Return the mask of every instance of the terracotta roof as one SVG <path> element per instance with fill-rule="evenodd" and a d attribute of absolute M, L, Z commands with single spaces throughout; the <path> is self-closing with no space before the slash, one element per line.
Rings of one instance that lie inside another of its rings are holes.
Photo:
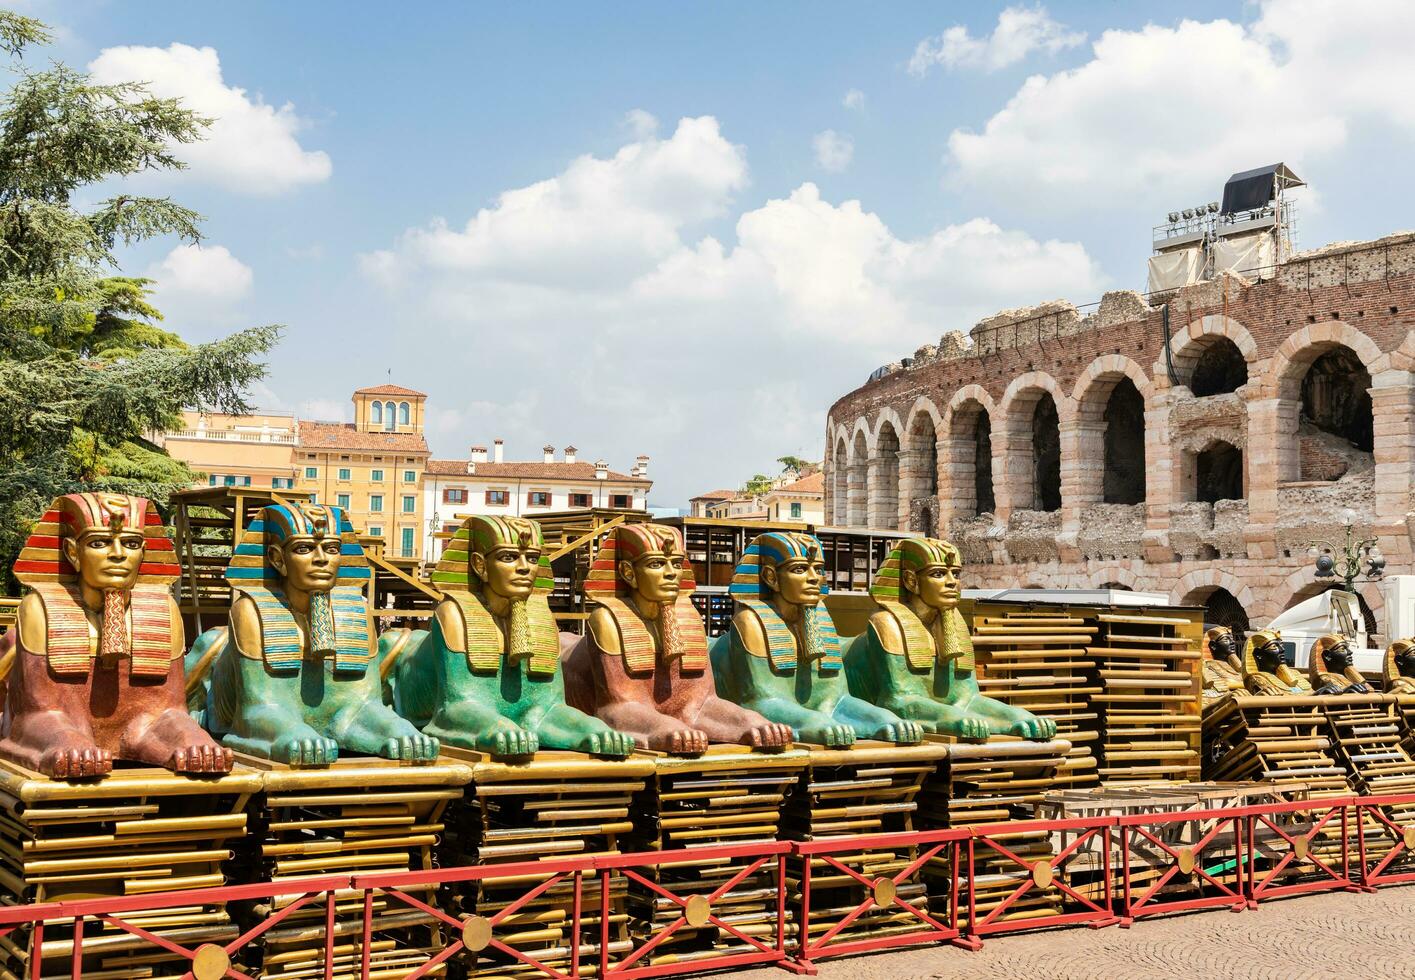
<path fill-rule="evenodd" d="M 735 499 L 738 497 L 739 491 L 732 489 L 720 489 L 710 491 L 694 496 L 691 500 L 724 500 Z"/>
<path fill-rule="evenodd" d="M 356 390 L 354 394 L 395 395 L 417 397 L 427 397 L 426 393 L 421 392 L 408 388 L 391 384 L 378 385 L 380 386 L 367 387 Z"/>
<path fill-rule="evenodd" d="M 301 420 L 298 424 L 297 447 L 308 449 L 341 449 L 395 453 L 426 454 L 431 452 L 423 435 L 414 433 L 364 432 L 358 431 L 352 423 L 337 423 Z"/>
<path fill-rule="evenodd" d="M 467 474 L 468 461 L 429 459 L 425 470 L 429 475 L 513 478 L 574 482 L 595 482 L 595 465 L 590 462 L 501 462 L 477 462 L 475 474 Z M 652 481 L 646 478 L 640 478 L 610 470 L 606 479 L 612 482 L 651 485 Z"/>
<path fill-rule="evenodd" d="M 818 471 L 771 491 L 790 494 L 824 494 L 824 476 L 822 472 Z"/>

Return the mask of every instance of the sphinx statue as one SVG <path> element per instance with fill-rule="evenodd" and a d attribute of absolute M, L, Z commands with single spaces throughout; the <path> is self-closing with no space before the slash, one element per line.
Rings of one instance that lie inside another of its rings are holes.
<path fill-rule="evenodd" d="M 55 499 L 34 529 L 14 566 L 15 577 L 30 588 L 19 607 L 17 628 L 9 634 L 17 645 L 8 682 L 0 754 L 44 775 L 64 779 L 96 778 L 111 772 L 114 758 L 142 763 L 184 773 L 227 773 L 233 765 L 232 753 L 214 742 L 185 709 L 184 628 L 170 590 L 179 573 L 169 538 L 153 505 L 144 498 L 99 492 L 72 494 Z"/>
<path fill-rule="evenodd" d="M 1394 641 L 1387 647 L 1383 667 L 1384 693 L 1411 696 L 1415 695 L 1415 638 L 1407 638 Z"/>
<path fill-rule="evenodd" d="M 709 651 L 718 694 L 771 720 L 791 727 L 796 740 L 833 747 L 848 747 L 859 737 L 911 744 L 923 740 L 921 725 L 851 694 L 843 670 L 841 642 L 820 598 L 825 591 L 821 543 L 813 535 L 799 532 L 771 532 L 756 537 L 745 551 L 729 588 L 737 607 L 730 630 L 715 639 Z"/>
<path fill-rule="evenodd" d="M 695 588 L 680 531 L 662 524 L 623 524 L 605 537 L 585 584 L 586 596 L 594 601 L 586 636 L 574 647 L 566 663 L 566 686 L 570 702 L 655 750 L 682 755 L 702 754 L 711 742 L 744 744 L 758 749 L 780 749 L 791 743 L 791 728 L 719 697 L 708 658 L 708 643 L 703 621 L 689 598 Z"/>
<path fill-rule="evenodd" d="M 438 758 L 438 740 L 422 734 L 383 703 L 380 673 L 370 667 L 377 647 L 367 599 L 368 566 L 357 535 L 341 508 L 304 503 L 263 507 L 234 551 L 225 575 L 234 592 L 229 627 L 206 631 L 188 656 L 189 662 L 209 664 L 210 674 L 205 724 L 232 749 L 294 767 L 320 767 L 335 763 L 341 750 L 417 764 L 429 764 Z"/>
<path fill-rule="evenodd" d="M 1245 683 L 1249 692 L 1256 695 L 1281 696 L 1312 695 L 1312 688 L 1306 677 L 1285 663 L 1280 631 L 1264 629 L 1250 635 L 1245 645 L 1243 660 L 1243 671 Z"/>
<path fill-rule="evenodd" d="M 938 539 L 914 538 L 899 542 L 875 576 L 870 592 L 880 608 L 870 618 L 865 631 L 848 642 L 844 661 L 851 693 L 919 724 L 924 730 L 974 740 L 984 740 L 993 734 L 1013 735 L 1035 740 L 1048 740 L 1056 735 L 1055 722 L 981 694 L 975 672 L 974 654 L 969 624 L 958 607 L 961 554 L 952 544 Z"/>
<path fill-rule="evenodd" d="M 1310 652 L 1309 665 L 1309 681 L 1316 695 L 1354 694 L 1371 694 L 1373 690 L 1353 664 L 1353 658 L 1346 638 L 1338 634 L 1327 634 L 1315 641 Z"/>
<path fill-rule="evenodd" d="M 1236 643 L 1231 628 L 1224 626 L 1216 626 L 1207 630 L 1204 637 L 1202 667 L 1203 687 L 1202 698 L 1205 706 L 1228 694 L 1246 691 L 1241 662 L 1236 655 Z"/>
<path fill-rule="evenodd" d="M 403 649 L 391 666 L 393 700 L 401 715 L 449 744 L 505 757 L 529 756 L 541 748 L 572 750 L 610 757 L 627 756 L 635 746 L 634 738 L 567 704 L 559 665 L 560 638 L 546 598 L 554 583 L 538 523 L 523 518 L 476 516 L 468 519 L 450 542 L 433 575 L 433 583 L 443 591 L 430 630 Z"/>

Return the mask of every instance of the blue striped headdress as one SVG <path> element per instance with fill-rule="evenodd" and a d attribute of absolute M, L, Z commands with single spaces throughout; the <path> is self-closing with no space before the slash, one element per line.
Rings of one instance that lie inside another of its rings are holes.
<path fill-rule="evenodd" d="M 763 565 L 777 566 L 789 560 L 818 558 L 823 552 L 821 542 L 813 535 L 802 532 L 768 532 L 752 540 L 738 564 L 728 591 L 735 600 L 754 613 L 761 623 L 768 643 L 771 666 L 778 671 L 795 670 L 798 664 L 798 644 L 795 636 L 773 607 L 763 598 L 767 593 L 762 584 L 761 571 Z M 803 608 L 804 660 L 818 660 L 821 671 L 836 671 L 842 668 L 840 641 L 829 615 L 823 605 Z M 823 581 L 820 591 L 824 594 L 829 590 Z"/>
<path fill-rule="evenodd" d="M 336 670 L 364 672 L 371 657 L 367 603 L 363 590 L 369 579 L 368 560 L 344 509 L 302 502 L 266 506 L 249 525 L 234 551 L 225 576 L 232 589 L 253 599 L 261 618 L 264 660 L 272 670 L 298 670 L 303 654 L 298 627 L 283 591 L 283 580 L 269 560 L 269 547 L 279 546 L 291 538 L 337 536 L 340 541 L 340 564 L 335 584 L 328 593 L 313 593 L 310 606 L 309 641 L 312 654 L 334 654 Z"/>

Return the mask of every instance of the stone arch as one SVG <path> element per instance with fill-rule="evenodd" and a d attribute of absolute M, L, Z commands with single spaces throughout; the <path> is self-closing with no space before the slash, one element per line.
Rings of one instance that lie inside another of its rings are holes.
<path fill-rule="evenodd" d="M 1074 403 L 1048 373 L 1033 371 L 1018 377 L 1008 386 L 1001 403 L 999 413 L 1005 448 L 1002 456 L 1001 477 L 1006 498 L 1013 510 L 1059 510 L 1063 503 L 1060 478 L 1061 466 L 1061 425 L 1070 426 L 1075 414 Z"/>
<path fill-rule="evenodd" d="M 862 527 L 866 525 L 868 519 L 867 506 L 867 481 L 869 448 L 868 444 L 867 431 L 864 427 L 864 419 L 859 419 L 856 424 L 849 449 L 849 464 L 847 476 L 847 526 Z"/>
<path fill-rule="evenodd" d="M 899 512 L 899 455 L 901 444 L 895 421 L 883 417 L 876 433 L 875 444 L 868 459 L 867 480 L 867 519 L 869 527 L 897 529 Z"/>
<path fill-rule="evenodd" d="M 946 518 L 949 522 L 995 511 L 992 428 L 994 413 L 992 399 L 979 385 L 967 385 L 955 393 L 944 414 L 941 445 L 944 449 L 939 462 L 943 476 L 940 480 L 940 488 L 946 488 Z"/>
<path fill-rule="evenodd" d="M 1103 588 L 1105 583 L 1114 582 L 1120 583 L 1132 591 L 1141 591 L 1139 576 L 1131 569 L 1126 566 L 1111 564 L 1094 567 L 1089 577 L 1089 584 L 1091 588 Z"/>
<path fill-rule="evenodd" d="M 942 418 L 932 400 L 920 395 L 909 411 L 906 425 L 901 431 L 902 447 L 899 457 L 899 504 L 898 527 L 934 536 L 939 535 L 939 467 L 938 452 Z"/>
<path fill-rule="evenodd" d="M 1138 364 L 1126 356 L 1110 354 L 1095 358 L 1082 373 L 1072 391 L 1076 414 L 1071 450 L 1074 502 L 1080 505 L 1096 503 L 1139 504 L 1146 499 L 1147 468 L 1145 411 L 1152 404 L 1155 388 Z"/>
<path fill-rule="evenodd" d="M 1188 386 L 1195 366 L 1204 349 L 1212 343 L 1215 338 L 1225 338 L 1235 345 L 1246 362 L 1250 380 L 1253 376 L 1257 361 L 1257 344 L 1245 326 L 1233 318 L 1219 314 L 1210 314 L 1190 323 L 1187 328 L 1174 334 L 1170 341 L 1171 360 L 1181 384 Z M 1156 374 L 1163 376 L 1167 373 L 1165 364 L 1162 360 L 1155 367 Z"/>
<path fill-rule="evenodd" d="M 832 505 L 830 517 L 831 523 L 836 526 L 845 526 L 848 522 L 848 493 L 849 449 L 846 431 L 840 426 L 835 437 L 835 448 L 832 459 L 831 476 Z"/>
<path fill-rule="evenodd" d="M 897 412 L 891 406 L 882 406 L 878 411 L 870 441 L 872 447 L 877 444 L 881 433 L 886 425 L 890 426 L 894 431 L 896 436 L 904 431 L 904 426 Z"/>
<path fill-rule="evenodd" d="M 850 431 L 850 451 L 852 463 L 862 463 L 867 459 L 869 450 L 873 447 L 873 431 L 866 416 L 862 416 L 856 419 Z"/>
<path fill-rule="evenodd" d="M 1257 605 L 1256 598 L 1251 588 L 1230 573 L 1216 568 L 1206 567 L 1193 570 L 1182 576 L 1170 593 L 1171 601 L 1177 605 L 1192 605 L 1204 603 L 1193 601 L 1196 596 L 1211 588 L 1222 588 L 1233 596 L 1249 614 Z"/>

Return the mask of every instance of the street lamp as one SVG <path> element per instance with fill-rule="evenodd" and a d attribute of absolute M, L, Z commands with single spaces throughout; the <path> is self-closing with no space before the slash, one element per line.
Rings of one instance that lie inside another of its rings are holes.
<path fill-rule="evenodd" d="M 1379 549 L 1375 538 L 1355 540 L 1353 528 L 1358 515 L 1349 508 L 1341 512 L 1346 535 L 1344 545 L 1340 550 L 1325 541 L 1314 541 L 1309 548 L 1309 556 L 1314 559 L 1315 577 L 1320 578 L 1341 577 L 1346 592 L 1354 592 L 1354 584 L 1362 572 L 1362 565 L 1364 561 L 1366 580 L 1370 581 L 1378 579 L 1383 575 L 1386 561 Z"/>

